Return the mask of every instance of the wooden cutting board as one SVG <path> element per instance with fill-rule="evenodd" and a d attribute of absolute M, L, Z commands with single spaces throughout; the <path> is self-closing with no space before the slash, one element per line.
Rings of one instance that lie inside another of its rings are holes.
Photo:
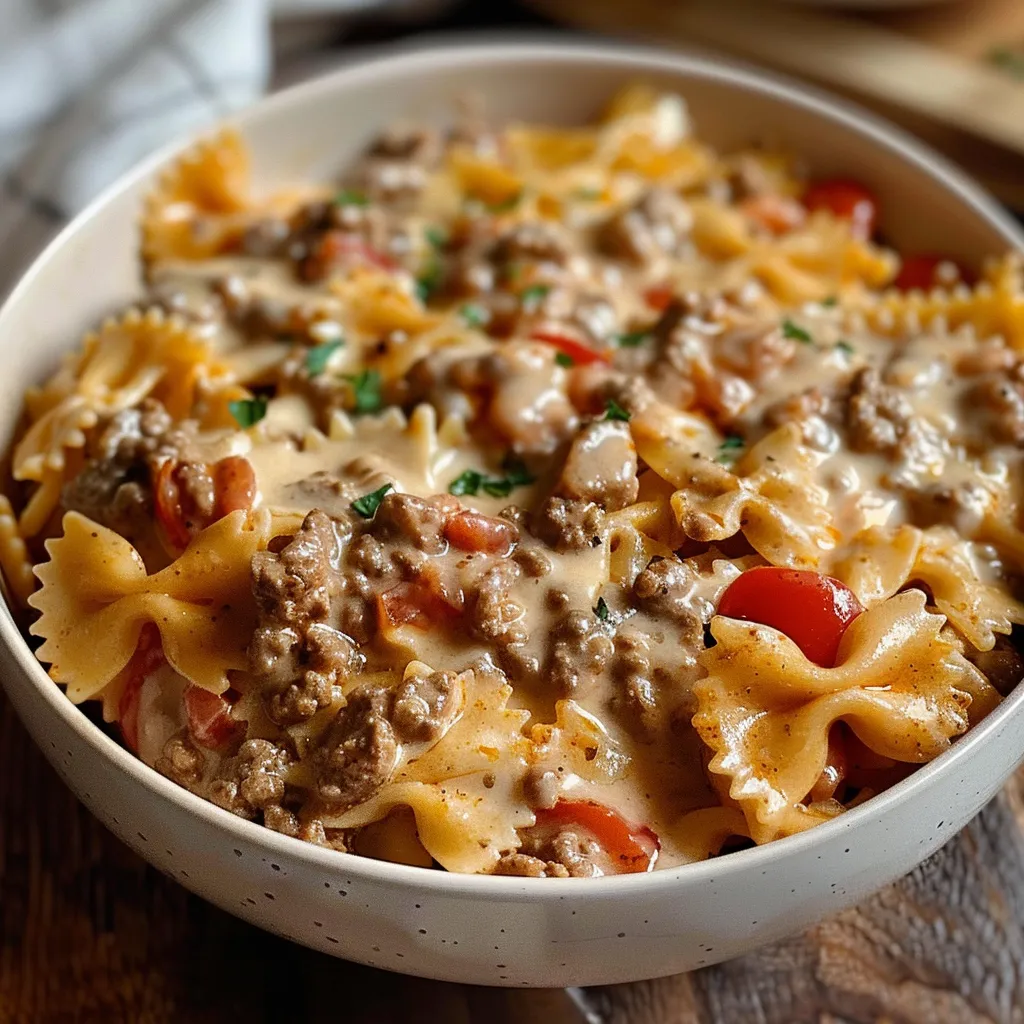
<path fill-rule="evenodd" d="M 961 0 L 900 13 L 856 15 L 772 0 L 528 0 L 532 8 L 561 23 L 606 34 L 674 46 L 710 49 L 798 76 L 854 98 L 913 131 L 961 164 L 1016 210 L 1024 210 L 1024 0 Z"/>

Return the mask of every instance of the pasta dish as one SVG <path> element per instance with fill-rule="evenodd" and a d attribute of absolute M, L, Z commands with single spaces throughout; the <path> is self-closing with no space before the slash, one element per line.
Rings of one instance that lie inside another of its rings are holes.
<path fill-rule="evenodd" d="M 885 212 L 864 182 L 809 177 L 797 157 L 757 146 L 721 154 L 700 140 L 681 98 L 632 85 L 590 126 L 492 125 L 470 104 L 446 127 L 395 125 L 332 181 L 256 191 L 242 137 L 228 129 L 190 149 L 160 176 L 140 211 L 140 258 L 147 286 L 137 305 L 97 325 L 44 383 L 27 391 L 0 498 L 0 557 L 7 593 L 50 675 L 75 703 L 89 702 L 147 765 L 227 811 L 323 847 L 447 871 L 544 877 L 595 876 L 674 866 L 790 835 L 844 814 L 941 754 L 1024 676 L 1018 645 L 1024 421 L 1024 271 L 1013 256 L 969 268 L 937 253 L 900 253 L 886 243 Z"/>

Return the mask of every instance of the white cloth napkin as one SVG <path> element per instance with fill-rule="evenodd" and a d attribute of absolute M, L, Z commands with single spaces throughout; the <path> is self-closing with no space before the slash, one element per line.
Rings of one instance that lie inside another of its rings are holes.
<path fill-rule="evenodd" d="M 406 15 L 438 9 L 439 0 L 0 0 L 0 298 L 46 241 L 104 187 L 145 156 L 171 140 L 196 131 L 257 98 L 272 82 L 275 30 L 279 52 L 283 36 L 293 41 L 286 59 L 293 64 L 325 35 L 315 29 L 324 24 L 330 35 L 338 35 L 338 16 L 380 7 Z M 292 68 L 286 77 L 303 77 Z"/>

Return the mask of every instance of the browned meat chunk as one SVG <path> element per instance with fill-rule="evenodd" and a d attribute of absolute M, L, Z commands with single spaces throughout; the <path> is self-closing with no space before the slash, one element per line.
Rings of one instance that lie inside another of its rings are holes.
<path fill-rule="evenodd" d="M 393 698 L 391 717 L 396 736 L 402 742 L 434 742 L 441 738 L 459 713 L 461 688 L 457 682 L 457 676 L 455 672 L 439 671 L 426 676 L 413 676 L 404 680 L 396 689 Z"/>
<path fill-rule="evenodd" d="M 1007 695 L 1024 679 L 1024 658 L 1011 639 L 1005 636 L 997 636 L 995 646 L 989 651 L 969 651 L 968 656 L 1000 694 Z"/>
<path fill-rule="evenodd" d="M 520 620 L 524 612 L 523 608 L 511 598 L 511 592 L 521 573 L 519 565 L 515 561 L 501 560 L 484 571 L 478 579 L 468 601 L 468 626 L 475 636 L 505 644 L 522 642 L 527 638 Z"/>
<path fill-rule="evenodd" d="M 349 178 L 347 183 L 379 201 L 391 203 L 414 198 L 425 186 L 429 169 L 437 162 L 441 153 L 439 134 L 432 128 L 402 125 L 393 127 L 381 135 Z"/>
<path fill-rule="evenodd" d="M 391 492 L 385 496 L 378 509 L 374 522 L 374 533 L 383 539 L 399 539 L 408 541 L 419 550 L 433 554 L 443 551 L 447 545 L 442 533 L 447 519 L 460 508 L 458 501 L 447 496 L 439 496 L 429 500 L 408 494 Z"/>
<path fill-rule="evenodd" d="M 531 877 L 592 877 L 604 874 L 597 861 L 601 854 L 600 846 L 592 839 L 585 838 L 570 830 L 561 830 L 551 835 L 544 835 L 536 838 L 527 833 L 519 852 L 505 855 L 499 861 L 494 870 L 495 874 Z"/>
<path fill-rule="evenodd" d="M 390 720 L 391 692 L 385 687 L 364 685 L 350 693 L 346 704 L 340 711 L 313 755 L 317 794 L 326 805 L 338 813 L 368 800 L 388 782 L 395 768 L 398 752 L 398 742 Z"/>
<path fill-rule="evenodd" d="M 883 384 L 877 370 L 869 367 L 858 372 L 852 384 L 847 411 L 847 422 L 850 444 L 855 450 L 892 453 L 910 429 L 913 416 L 913 410 L 906 398 L 896 389 Z"/>
<path fill-rule="evenodd" d="M 996 442 L 1015 445 L 1024 444 L 1024 363 L 1017 363 L 1003 373 L 988 375 L 977 383 L 969 393 L 969 415 L 980 417 L 988 433 Z"/>
<path fill-rule="evenodd" d="M 253 672 L 261 681 L 269 716 L 281 725 L 304 720 L 331 703 L 333 689 L 360 661 L 350 639 L 337 628 L 331 598 L 341 593 L 343 584 L 333 564 L 337 561 L 337 540 L 330 519 L 317 509 L 307 516 L 298 532 L 279 553 L 268 551 L 257 553 L 252 562 L 253 590 L 259 612 L 259 624 L 250 645 L 249 654 Z"/>
<path fill-rule="evenodd" d="M 640 264 L 648 263 L 662 256 L 680 254 L 689 239 L 692 223 L 692 214 L 685 200 L 672 191 L 662 188 L 653 188 L 633 207 L 617 212 L 600 227 L 597 240 L 599 247 L 610 256 Z"/>
<path fill-rule="evenodd" d="M 556 692 L 564 696 L 578 696 L 592 684 L 608 664 L 614 652 L 614 645 L 607 626 L 589 611 L 570 611 L 555 624 L 551 632 L 553 642 L 544 674 Z"/>
<path fill-rule="evenodd" d="M 560 225 L 547 221 L 538 221 L 519 224 L 510 229 L 497 240 L 491 253 L 491 259 L 501 267 L 517 261 L 544 262 L 562 266 L 568 261 L 571 251 L 568 237 Z"/>
<path fill-rule="evenodd" d="M 551 547 L 560 552 L 579 550 L 600 545 L 603 539 L 605 528 L 603 512 L 597 504 L 587 501 L 557 497 L 552 497 L 546 501 L 535 518 L 532 532 Z"/>
<path fill-rule="evenodd" d="M 600 505 L 609 511 L 615 511 L 635 502 L 638 490 L 636 449 L 626 422 L 602 420 L 590 423 L 577 434 L 572 443 L 557 486 L 558 493 L 564 497 Z"/>
<path fill-rule="evenodd" d="M 242 817 L 253 818 L 257 811 L 280 805 L 285 793 L 285 784 L 281 774 L 292 760 L 291 754 L 284 748 L 264 739 L 249 739 L 242 744 L 237 755 L 222 762 L 216 777 L 210 786 L 210 799 L 218 805 Z"/>
<path fill-rule="evenodd" d="M 194 791 L 201 781 L 205 764 L 204 754 L 192 743 L 187 734 L 183 733 L 168 740 L 163 749 L 162 757 L 155 762 L 156 769 L 179 785 Z"/>
<path fill-rule="evenodd" d="M 701 579 L 700 574 L 688 563 L 672 558 L 658 558 L 651 561 L 634 581 L 634 594 L 643 609 L 656 616 L 668 618 L 698 627 L 702 624 L 701 604 L 697 589 Z"/>
<path fill-rule="evenodd" d="M 176 455 L 186 446 L 190 430 L 182 427 L 175 428 L 161 403 L 147 399 L 138 406 L 116 414 L 98 437 L 83 468 L 65 487 L 62 493 L 62 505 L 69 510 L 75 510 L 131 539 L 152 525 L 151 461 Z"/>

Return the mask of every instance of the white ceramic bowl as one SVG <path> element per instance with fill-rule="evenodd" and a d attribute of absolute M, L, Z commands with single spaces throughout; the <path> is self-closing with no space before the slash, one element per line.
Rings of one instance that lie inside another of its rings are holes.
<path fill-rule="evenodd" d="M 765 846 L 682 868 L 595 880 L 462 876 L 384 863 L 316 848 L 232 816 L 159 776 L 95 727 L 49 680 L 5 610 L 0 613 L 0 675 L 25 724 L 66 783 L 116 835 L 161 870 L 229 912 L 324 952 L 393 970 L 470 983 L 551 986 L 621 982 L 683 971 L 743 953 L 801 928 L 860 899 L 906 872 L 962 827 L 994 793 L 1024 755 L 1024 686 L 941 758 L 869 803 L 809 832 Z M 862 180 L 880 194 L 887 235 L 910 249 L 943 251 L 969 262 L 1024 242 L 1017 226 L 971 182 L 924 146 L 853 108 L 770 78 L 709 61 L 633 49 L 534 43 L 464 46 L 402 54 L 353 67 L 271 98 L 239 118 L 252 149 L 258 180 L 273 182 L 332 173 L 385 122 L 398 116 L 445 117 L 458 93 L 470 88 L 484 95 L 493 114 L 572 123 L 589 119 L 616 87 L 639 76 L 686 95 L 700 134 L 721 147 L 767 138 L 805 155 L 816 174 L 842 174 Z M 165 153 L 113 187 L 65 230 L 32 268 L 0 313 L 0 447 L 8 445 L 25 387 L 41 378 L 88 325 L 139 295 L 136 224 L 140 201 Z"/>

